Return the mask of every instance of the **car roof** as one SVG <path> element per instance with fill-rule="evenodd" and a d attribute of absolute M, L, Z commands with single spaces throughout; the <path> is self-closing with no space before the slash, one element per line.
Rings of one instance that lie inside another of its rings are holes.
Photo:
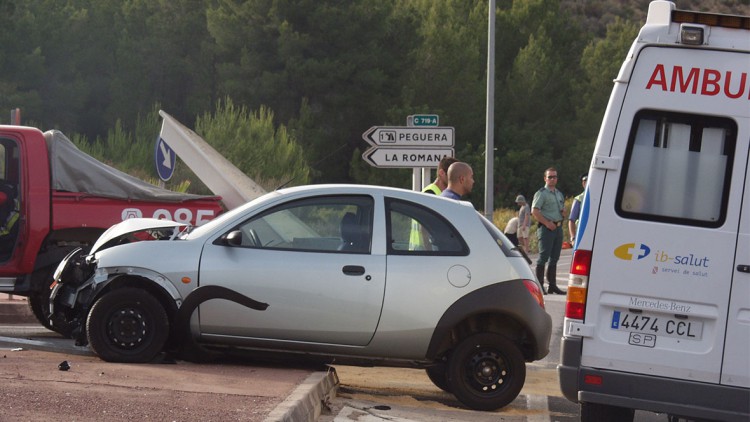
<path fill-rule="evenodd" d="M 262 208 L 278 201 L 283 201 L 310 196 L 331 195 L 369 195 L 377 197 L 384 196 L 402 199 L 418 203 L 441 212 L 456 213 L 463 213 L 468 208 L 474 210 L 473 205 L 466 201 L 460 201 L 425 193 L 395 187 L 355 184 L 317 184 L 313 185 L 305 185 L 286 188 L 271 192 L 230 211 L 195 229 L 201 235 L 211 230 L 216 226 L 235 219 L 237 215 L 244 213 L 252 208 Z"/>

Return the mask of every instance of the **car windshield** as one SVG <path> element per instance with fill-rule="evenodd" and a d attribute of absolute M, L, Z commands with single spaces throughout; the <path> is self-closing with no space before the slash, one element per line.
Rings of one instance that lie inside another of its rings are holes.
<path fill-rule="evenodd" d="M 274 199 L 281 194 L 277 192 L 271 192 L 253 200 L 243 205 L 220 215 L 216 218 L 200 226 L 193 228 L 188 235 L 188 237 L 200 236 L 206 233 L 213 231 L 215 227 L 218 227 L 224 224 L 225 222 L 233 220 L 237 216 L 245 212 L 249 208 L 253 207 L 261 203 Z"/>

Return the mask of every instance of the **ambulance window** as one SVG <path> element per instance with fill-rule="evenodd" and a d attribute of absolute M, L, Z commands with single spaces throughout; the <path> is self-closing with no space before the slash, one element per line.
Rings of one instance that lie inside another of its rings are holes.
<path fill-rule="evenodd" d="M 732 164 L 735 150 L 737 127 L 733 119 L 645 110 L 636 114 L 630 136 L 624 163 L 624 171 L 619 184 L 616 209 L 619 215 L 629 218 L 717 228 L 723 224 L 726 214 Z"/>

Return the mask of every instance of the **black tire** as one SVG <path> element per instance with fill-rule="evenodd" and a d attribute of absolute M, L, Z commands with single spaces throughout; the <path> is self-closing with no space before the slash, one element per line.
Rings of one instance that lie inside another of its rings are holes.
<path fill-rule="evenodd" d="M 52 326 L 49 320 L 49 303 L 50 293 L 49 289 L 44 289 L 43 291 L 31 293 L 28 297 L 28 305 L 33 315 L 41 325 L 50 330 L 56 331 Z"/>
<path fill-rule="evenodd" d="M 45 289 L 44 291 L 32 293 L 28 298 L 28 304 L 31 311 L 40 324 L 46 328 L 59 334 L 66 338 L 72 338 L 72 334 L 74 327 L 66 318 L 62 318 L 52 317 L 49 312 L 50 289 Z M 52 318 L 54 322 L 49 321 Z"/>
<path fill-rule="evenodd" d="M 58 333 L 67 338 L 71 338 L 72 334 L 73 326 L 65 320 L 58 318 L 55 319 L 54 324 L 49 320 L 51 319 L 49 303 L 51 291 L 50 287 L 53 282 L 54 267 L 48 267 L 35 271 L 32 275 L 32 285 L 39 290 L 31 293 L 28 297 L 28 305 L 35 318 L 41 325 L 50 330 Z"/>
<path fill-rule="evenodd" d="M 444 363 L 439 363 L 435 365 L 425 368 L 428 377 L 435 386 L 448 393 L 452 393 L 448 384 L 447 377 L 447 365 Z"/>
<path fill-rule="evenodd" d="M 169 321 L 165 310 L 156 298 L 144 290 L 136 288 L 120 288 L 105 294 L 95 302 L 87 318 L 86 329 L 90 347 L 101 359 L 111 362 L 143 363 L 152 361 L 163 349 L 169 335 Z"/>
<path fill-rule="evenodd" d="M 581 402 L 581 422 L 597 422 L 601 421 L 622 422 L 633 422 L 634 418 L 634 409 L 630 409 L 608 405 L 585 402 Z"/>
<path fill-rule="evenodd" d="M 499 409 L 511 403 L 519 394 L 525 382 L 526 370 L 524 358 L 517 346 L 505 337 L 494 333 L 478 333 L 469 336 L 461 341 L 454 350 L 449 360 L 447 375 L 448 387 L 461 403 L 472 409 L 485 411 Z"/>
<path fill-rule="evenodd" d="M 32 313 L 39 323 L 48 329 L 55 331 L 52 326 L 49 320 L 50 313 L 49 310 L 49 300 L 51 292 L 50 287 L 53 282 L 53 274 L 55 267 L 48 266 L 37 270 L 32 273 L 31 278 L 32 291 L 28 297 L 28 304 Z"/>

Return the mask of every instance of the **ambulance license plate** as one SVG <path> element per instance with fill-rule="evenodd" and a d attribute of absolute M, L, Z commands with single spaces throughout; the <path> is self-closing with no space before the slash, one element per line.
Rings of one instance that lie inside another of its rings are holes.
<path fill-rule="evenodd" d="M 637 313 L 619 310 L 614 310 L 611 321 L 611 328 L 616 330 L 648 334 L 694 340 L 700 340 L 702 336 L 703 322 L 684 318 L 657 316 L 645 313 Z"/>

